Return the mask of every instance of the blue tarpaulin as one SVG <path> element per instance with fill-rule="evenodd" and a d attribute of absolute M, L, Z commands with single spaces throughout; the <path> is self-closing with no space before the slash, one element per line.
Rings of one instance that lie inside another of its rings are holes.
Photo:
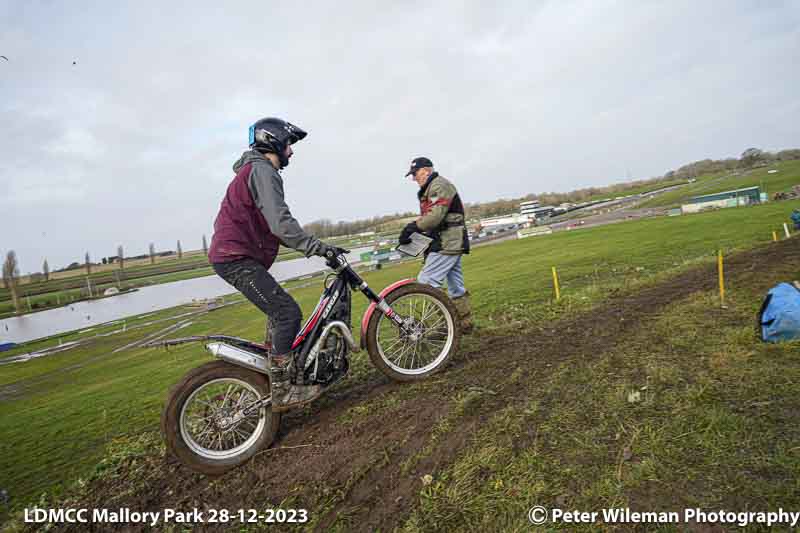
<path fill-rule="evenodd" d="M 778 342 L 796 339 L 800 339 L 800 290 L 795 285 L 788 283 L 780 283 L 769 291 L 759 314 L 759 322 L 763 341 L 769 342 Z"/>

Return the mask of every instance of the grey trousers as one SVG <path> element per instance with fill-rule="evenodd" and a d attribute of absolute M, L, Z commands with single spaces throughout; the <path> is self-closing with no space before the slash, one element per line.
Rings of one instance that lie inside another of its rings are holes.
<path fill-rule="evenodd" d="M 461 255 L 446 255 L 434 252 L 428 254 L 423 267 L 417 277 L 418 282 L 430 285 L 437 288 L 441 287 L 444 280 L 446 279 L 448 292 L 451 298 L 458 298 L 462 296 L 466 293 L 461 262 Z"/>

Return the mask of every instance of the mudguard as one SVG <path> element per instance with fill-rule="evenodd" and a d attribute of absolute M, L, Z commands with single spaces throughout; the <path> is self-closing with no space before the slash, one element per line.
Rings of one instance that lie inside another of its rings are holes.
<path fill-rule="evenodd" d="M 369 306 L 364 314 L 361 322 L 360 339 L 360 345 L 361 349 L 366 349 L 365 331 L 372 315 L 377 305 L 374 301 Z M 414 278 L 409 278 L 407 279 L 400 280 L 386 287 L 379 293 L 379 297 L 383 299 L 387 295 L 394 290 L 400 287 L 418 281 Z"/>

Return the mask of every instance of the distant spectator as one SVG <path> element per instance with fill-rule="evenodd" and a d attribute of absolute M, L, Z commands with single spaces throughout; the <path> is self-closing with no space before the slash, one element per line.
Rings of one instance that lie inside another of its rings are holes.
<path fill-rule="evenodd" d="M 795 229 L 800 230 L 800 210 L 796 209 L 795 209 L 790 216 L 790 217 L 794 224 Z"/>

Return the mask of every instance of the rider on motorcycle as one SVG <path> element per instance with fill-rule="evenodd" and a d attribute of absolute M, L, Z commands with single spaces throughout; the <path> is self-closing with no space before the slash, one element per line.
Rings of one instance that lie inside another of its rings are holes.
<path fill-rule="evenodd" d="M 306 137 L 307 132 L 288 122 L 277 118 L 263 118 L 250 127 L 249 148 L 233 166 L 235 177 L 229 185 L 214 224 L 214 233 L 208 255 L 214 271 L 243 294 L 251 302 L 267 315 L 267 340 L 271 334 L 270 365 L 272 408 L 278 412 L 310 402 L 321 394 L 321 385 L 292 384 L 293 353 L 291 347 L 302 321 L 301 310 L 295 300 L 282 288 L 268 271 L 275 260 L 280 244 L 302 252 L 307 257 L 315 255 L 324 257 L 329 252 L 339 255 L 346 250 L 325 243 L 305 232 L 291 213 L 284 199 L 283 181 L 279 171 L 287 166 L 293 153 L 292 145 Z"/>

